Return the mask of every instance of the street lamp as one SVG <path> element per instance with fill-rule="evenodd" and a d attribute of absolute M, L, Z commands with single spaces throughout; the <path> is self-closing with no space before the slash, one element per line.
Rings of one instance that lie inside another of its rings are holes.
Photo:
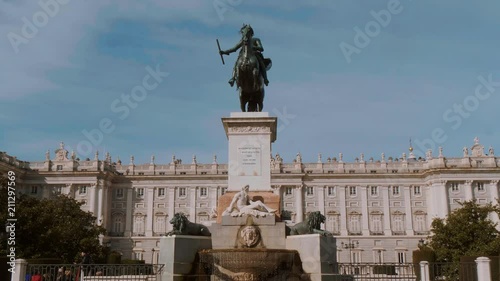
<path fill-rule="evenodd" d="M 359 245 L 359 241 L 353 242 L 352 243 L 350 239 L 348 243 L 341 242 L 341 247 L 345 249 L 349 249 L 349 260 L 351 264 L 352 262 L 352 249 L 354 249 L 358 247 Z"/>
<path fill-rule="evenodd" d="M 426 241 L 423 241 L 425 240 L 421 238 L 418 242 L 418 247 L 421 249 L 427 245 Z"/>

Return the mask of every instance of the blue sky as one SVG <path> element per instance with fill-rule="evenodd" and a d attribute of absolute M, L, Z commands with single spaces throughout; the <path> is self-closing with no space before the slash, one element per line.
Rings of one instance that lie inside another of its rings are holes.
<path fill-rule="evenodd" d="M 280 118 L 278 139 L 273 146 L 273 153 L 278 153 L 289 163 L 299 151 L 305 161 L 316 161 L 318 152 L 325 159 L 343 153 L 345 161 L 352 161 L 363 152 L 365 157 L 398 156 L 407 151 L 409 137 L 420 156 L 429 147 L 443 146 L 446 156 L 461 156 L 463 146 L 471 146 L 476 135 L 487 149 L 491 144 L 500 152 L 499 108 L 500 100 L 500 17 L 500 1 L 487 0 L 477 3 L 447 0 L 435 1 L 388 0 L 280 1 L 218 0 L 214 1 L 164 0 L 137 1 L 127 0 L 111 1 L 41 0 L 52 4 L 53 15 L 48 15 L 46 23 L 39 24 L 34 34 L 23 35 L 24 18 L 33 24 L 43 19 L 44 10 L 37 1 L 20 1 L 0 0 L 0 131 L 0 150 L 28 161 L 43 160 L 47 148 L 53 152 L 61 141 L 78 152 L 80 158 L 92 157 L 95 150 L 110 152 L 114 160 L 118 155 L 126 164 L 130 155 L 134 155 L 137 163 L 146 163 L 154 153 L 157 163 L 168 163 L 173 154 L 189 163 L 195 153 L 199 162 L 210 163 L 215 153 L 223 163 L 227 161 L 227 142 L 220 118 L 239 110 L 237 92 L 227 84 L 236 55 L 226 56 L 226 65 L 222 65 L 214 39 L 219 39 L 223 48 L 232 47 L 239 39 L 238 31 L 243 23 L 250 23 L 265 47 L 265 56 L 273 59 L 273 67 L 268 73 L 270 84 L 266 91 L 264 110 Z M 170 73 L 125 115 L 112 109 L 112 104 L 131 92 L 148 74 L 147 67 Z M 104 118 L 114 130 L 95 140 L 90 149 L 79 149 L 79 143 L 91 141 L 82 131 L 95 132 Z M 367 35 L 365 27 L 372 28 L 368 44 L 356 45 L 357 29 Z M 358 50 L 349 56 L 344 55 L 341 44 L 352 46 Z M 377 22 L 374 14 L 388 14 L 384 22 Z M 486 85 L 477 77 L 493 81 Z"/>

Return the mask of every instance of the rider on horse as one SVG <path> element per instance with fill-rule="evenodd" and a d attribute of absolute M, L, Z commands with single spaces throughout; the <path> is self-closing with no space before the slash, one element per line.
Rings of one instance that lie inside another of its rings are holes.
<path fill-rule="evenodd" d="M 231 53 L 236 51 L 240 48 L 245 45 L 245 43 L 249 40 L 253 47 L 254 53 L 259 63 L 259 69 L 262 76 L 264 80 L 265 85 L 267 86 L 269 82 L 267 78 L 267 71 L 265 61 L 262 52 L 264 51 L 263 47 L 259 38 L 253 38 L 254 32 L 250 25 L 243 25 L 240 31 L 242 38 L 238 44 L 231 48 L 225 51 L 220 51 L 221 54 L 229 55 Z M 233 86 L 238 74 L 238 65 L 239 59 L 237 59 L 234 66 L 232 78 L 228 82 L 231 86 Z M 241 49 L 240 52 L 239 57 L 243 54 Z"/>

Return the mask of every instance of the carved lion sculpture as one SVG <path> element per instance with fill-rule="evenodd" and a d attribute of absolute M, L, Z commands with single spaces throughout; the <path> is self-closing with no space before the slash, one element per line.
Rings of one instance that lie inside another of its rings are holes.
<path fill-rule="evenodd" d="M 204 225 L 190 222 L 184 214 L 180 213 L 176 213 L 170 221 L 173 226 L 173 230 L 167 233 L 166 236 L 177 235 L 183 235 L 204 236 L 211 236 L 209 229 Z"/>
<path fill-rule="evenodd" d="M 287 235 L 296 235 L 313 234 L 317 233 L 326 236 L 330 236 L 334 235 L 329 232 L 320 229 L 322 223 L 324 223 L 326 218 L 318 211 L 308 214 L 306 221 L 301 222 L 297 224 L 286 229 Z"/>

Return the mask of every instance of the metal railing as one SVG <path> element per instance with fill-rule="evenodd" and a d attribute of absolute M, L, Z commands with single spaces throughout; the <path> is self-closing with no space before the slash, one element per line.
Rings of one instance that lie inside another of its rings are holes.
<path fill-rule="evenodd" d="M 338 263 L 332 265 L 334 273 L 339 275 L 338 280 L 390 280 L 411 281 L 415 281 L 417 277 L 415 271 L 420 269 L 413 264 L 409 263 L 399 264 L 401 263 L 381 263 L 383 264 L 375 263 Z"/>
<path fill-rule="evenodd" d="M 92 264 L 83 266 L 76 264 L 28 264 L 26 272 L 27 278 L 23 280 L 31 280 L 31 276 L 38 273 L 42 276 L 44 281 L 161 281 L 161 275 L 164 265 L 156 264 L 138 264 L 140 265 L 132 264 Z"/>
<path fill-rule="evenodd" d="M 435 281 L 441 280 L 454 281 L 478 281 L 476 267 L 477 266 L 475 262 L 460 262 L 459 264 L 449 263 L 429 263 L 429 270 L 430 280 Z"/>

